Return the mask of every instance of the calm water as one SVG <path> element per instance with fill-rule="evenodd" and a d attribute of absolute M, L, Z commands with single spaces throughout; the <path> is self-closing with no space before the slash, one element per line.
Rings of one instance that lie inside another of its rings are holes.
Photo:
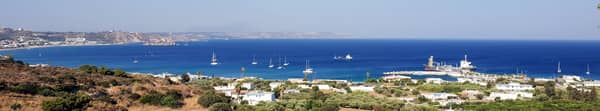
<path fill-rule="evenodd" d="M 122 69 L 132 72 L 160 73 L 165 72 L 175 73 L 196 72 L 203 72 L 208 75 L 231 77 L 239 77 L 240 67 L 246 66 L 246 75 L 261 77 L 267 79 L 276 79 L 299 78 L 303 77 L 302 71 L 305 66 L 304 61 L 309 59 L 315 71 L 314 77 L 321 79 L 344 79 L 356 81 L 363 81 L 368 70 L 374 78 L 382 76 L 382 72 L 398 70 L 421 70 L 430 55 L 435 56 L 436 60 L 454 64 L 458 63 L 465 53 L 469 53 L 469 58 L 478 68 L 478 72 L 495 73 L 514 73 L 517 68 L 524 70 L 528 75 L 536 77 L 551 77 L 556 71 L 557 62 L 561 60 L 563 73 L 581 75 L 586 71 L 586 64 L 591 64 L 592 76 L 583 76 L 600 79 L 594 72 L 600 72 L 600 41 L 490 41 L 468 40 L 214 40 L 216 41 L 181 43 L 186 45 L 167 47 L 152 47 L 135 44 L 108 46 L 56 47 L 25 50 L 2 51 L 0 54 L 12 55 L 29 63 L 48 63 L 52 65 L 71 67 L 77 67 L 84 64 L 92 64 Z M 267 68 L 269 58 L 273 58 L 273 63 L 277 65 L 279 56 L 286 56 L 291 64 L 284 70 L 271 69 Z M 335 61 L 331 58 L 335 55 L 342 55 L 348 52 L 354 56 L 354 60 L 347 62 Z M 222 64 L 217 66 L 209 66 L 209 60 L 213 50 Z M 254 66 L 250 64 L 253 55 L 257 56 L 259 64 Z M 136 64 L 132 63 L 135 57 L 140 61 Z M 452 80 L 449 76 L 443 78 Z"/>

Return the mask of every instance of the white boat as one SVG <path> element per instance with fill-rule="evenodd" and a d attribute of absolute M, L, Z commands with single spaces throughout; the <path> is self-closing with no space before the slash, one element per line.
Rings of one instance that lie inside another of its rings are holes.
<path fill-rule="evenodd" d="M 589 66 L 589 64 L 587 64 L 587 69 L 586 73 L 587 75 L 591 74 Z"/>
<path fill-rule="evenodd" d="M 213 51 L 210 65 L 214 66 L 219 64 L 217 58 L 216 59 L 216 55 Z"/>
<path fill-rule="evenodd" d="M 309 60 L 307 60 L 306 63 L 306 67 L 304 71 L 302 72 L 305 74 L 312 74 L 313 73 L 313 69 L 309 66 Z"/>
<path fill-rule="evenodd" d="M 288 60 L 287 62 L 287 58 L 288 57 L 284 56 L 284 61 L 283 65 L 286 66 L 290 65 L 289 64 Z"/>
<path fill-rule="evenodd" d="M 476 69 L 476 66 L 473 66 L 471 62 L 469 60 L 468 62 L 467 55 L 464 55 L 464 60 L 462 60 L 460 61 L 460 65 L 459 67 L 464 70 L 472 70 Z"/>
<path fill-rule="evenodd" d="M 255 57 L 257 56 L 253 56 L 253 62 L 252 60 L 251 64 L 255 65 L 259 63 L 257 62 Z"/>
<path fill-rule="evenodd" d="M 275 67 L 274 66 L 272 63 L 272 58 L 270 58 L 268 67 L 271 68 Z"/>
<path fill-rule="evenodd" d="M 349 61 L 353 59 L 353 57 L 349 54 L 344 55 L 346 56 L 334 56 L 333 59 L 336 60 L 341 60 L 339 61 L 344 60 Z"/>
<path fill-rule="evenodd" d="M 132 63 L 137 64 L 139 62 L 135 57 Z"/>
<path fill-rule="evenodd" d="M 283 69 L 285 67 L 283 67 L 281 62 L 281 58 L 279 56 L 279 62 L 278 60 L 279 66 L 278 65 L 277 69 Z"/>
<path fill-rule="evenodd" d="M 347 60 L 352 60 L 354 58 L 349 54 L 347 54 L 344 59 Z"/>

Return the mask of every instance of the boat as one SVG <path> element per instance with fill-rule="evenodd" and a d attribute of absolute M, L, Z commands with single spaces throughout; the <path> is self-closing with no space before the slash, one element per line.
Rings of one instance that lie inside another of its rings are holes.
<path fill-rule="evenodd" d="M 279 56 L 279 67 L 278 65 L 277 69 L 283 69 L 284 68 L 281 62 L 281 58 Z"/>
<path fill-rule="evenodd" d="M 252 60 L 251 64 L 255 65 L 259 63 L 256 61 L 256 56 L 253 56 L 253 62 Z"/>
<path fill-rule="evenodd" d="M 288 60 L 287 62 L 287 58 L 288 57 L 284 56 L 284 61 L 283 66 L 288 66 L 289 64 Z"/>
<path fill-rule="evenodd" d="M 268 67 L 271 68 L 275 67 L 274 66 L 272 63 L 272 58 L 270 58 Z"/>
<path fill-rule="evenodd" d="M 470 61 L 468 61 L 467 57 L 468 57 L 465 53 L 464 58 L 465 59 L 460 61 L 460 66 L 459 66 L 462 70 L 466 70 L 471 71 L 476 69 L 476 67 L 475 65 L 474 67 Z"/>
<path fill-rule="evenodd" d="M 309 66 L 309 60 L 306 61 L 306 67 L 304 71 L 303 69 L 303 73 L 306 74 L 312 74 L 313 73 L 313 69 Z"/>
<path fill-rule="evenodd" d="M 334 55 L 333 59 L 336 60 L 342 61 L 343 60 L 349 61 L 353 59 L 353 57 L 349 54 L 344 55 L 346 56 L 336 56 Z"/>
<path fill-rule="evenodd" d="M 587 69 L 586 73 L 587 75 L 591 74 L 589 66 L 589 64 L 587 64 Z"/>
<path fill-rule="evenodd" d="M 562 71 L 561 68 L 561 64 L 559 60 L 557 68 L 557 72 L 559 75 Z"/>
<path fill-rule="evenodd" d="M 214 66 L 219 64 L 217 58 L 216 59 L 216 55 L 213 51 L 210 65 Z"/>
<path fill-rule="evenodd" d="M 137 64 L 139 61 L 138 62 L 137 58 L 134 58 L 133 62 L 131 63 Z"/>

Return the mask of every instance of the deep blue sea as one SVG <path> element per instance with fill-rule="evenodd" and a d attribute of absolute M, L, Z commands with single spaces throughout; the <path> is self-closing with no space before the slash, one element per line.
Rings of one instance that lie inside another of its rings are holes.
<path fill-rule="evenodd" d="M 121 68 L 130 72 L 160 73 L 167 72 L 179 74 L 187 72 L 202 72 L 207 75 L 230 77 L 239 77 L 241 67 L 246 66 L 246 75 L 270 79 L 303 78 L 302 70 L 305 66 L 305 60 L 309 60 L 316 73 L 309 78 L 321 79 L 343 79 L 357 81 L 361 81 L 365 79 L 366 72 L 371 72 L 371 77 L 380 77 L 384 71 L 417 70 L 422 70 L 429 56 L 435 56 L 436 61 L 443 61 L 450 64 L 456 64 L 462 59 L 464 54 L 468 54 L 470 60 L 478 67 L 477 71 L 487 73 L 515 73 L 518 67 L 530 76 L 537 77 L 550 77 L 554 75 L 557 69 L 557 63 L 561 61 L 563 74 L 579 75 L 596 79 L 600 79 L 600 41 L 524 41 L 502 40 L 389 40 L 379 39 L 381 40 L 213 40 L 201 42 L 183 42 L 178 46 L 167 47 L 159 46 L 145 46 L 138 44 L 99 46 L 57 47 L 0 51 L 4 55 L 11 55 L 30 64 L 43 63 L 56 66 L 75 67 L 85 64 L 90 64 L 115 68 Z M 278 65 L 278 58 L 286 56 L 290 64 L 285 70 L 269 69 L 267 66 L 269 58 L 273 58 L 273 63 Z M 342 62 L 333 60 L 333 55 L 343 55 L 347 53 L 351 53 L 355 60 Z M 221 64 L 217 66 L 209 66 L 212 51 L 214 51 Z M 592 75 L 584 75 L 586 64 L 590 64 Z M 250 65 L 253 55 L 258 59 L 259 65 Z M 137 65 L 133 63 L 135 57 L 138 61 Z M 416 76 L 412 78 L 425 78 L 422 76 Z M 453 80 L 449 77 L 441 77 L 445 79 Z"/>

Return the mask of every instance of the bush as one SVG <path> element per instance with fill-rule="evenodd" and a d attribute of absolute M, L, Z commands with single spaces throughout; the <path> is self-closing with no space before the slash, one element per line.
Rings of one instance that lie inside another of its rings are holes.
<path fill-rule="evenodd" d="M 232 111 L 234 110 L 230 107 L 232 106 L 227 103 L 215 103 L 214 105 L 210 106 L 209 111 Z"/>
<path fill-rule="evenodd" d="M 11 104 L 10 107 L 11 110 L 16 110 L 14 111 L 21 109 L 22 107 L 22 105 L 18 103 L 13 103 L 15 104 Z"/>
<path fill-rule="evenodd" d="M 155 92 L 154 92 L 147 95 L 144 95 L 139 98 L 140 103 L 147 104 L 163 106 L 167 106 L 173 108 L 177 108 L 184 104 L 180 102 L 181 97 L 177 97 L 176 95 L 168 95 L 162 94 Z"/>
<path fill-rule="evenodd" d="M 88 104 L 91 100 L 89 96 L 83 95 L 70 94 L 66 94 L 58 98 L 42 102 L 42 109 L 45 111 L 80 111 L 85 110 L 85 109 L 88 105 Z"/>
<path fill-rule="evenodd" d="M 40 86 L 30 83 L 23 83 L 25 84 L 20 84 L 12 88 L 13 93 L 14 92 L 26 94 L 37 94 L 39 87 Z"/>
<path fill-rule="evenodd" d="M 216 95 L 216 94 L 213 93 L 209 93 L 201 97 L 197 100 L 198 103 L 205 107 L 208 107 L 216 103 L 225 102 L 223 103 L 228 103 L 228 98 Z"/>
<path fill-rule="evenodd" d="M 114 70 L 114 75 L 120 77 L 127 77 L 127 76 L 126 72 L 121 69 L 118 69 Z"/>
<path fill-rule="evenodd" d="M 318 109 L 320 111 L 338 111 L 339 109 L 338 105 L 329 103 L 327 104 L 325 104 Z"/>

